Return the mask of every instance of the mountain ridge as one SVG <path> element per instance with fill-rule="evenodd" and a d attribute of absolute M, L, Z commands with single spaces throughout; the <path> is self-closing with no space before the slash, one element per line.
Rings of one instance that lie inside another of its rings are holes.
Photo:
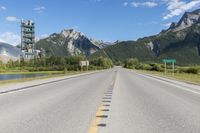
<path fill-rule="evenodd" d="M 93 55 L 89 57 L 92 58 L 96 57 L 96 55 L 101 56 L 102 53 L 102 56 L 108 55 L 114 62 L 118 62 L 118 61 L 122 62 L 126 60 L 124 59 L 131 58 L 138 58 L 140 61 L 145 62 L 152 62 L 156 61 L 159 62 L 163 59 L 176 59 L 178 64 L 182 65 L 195 64 L 200 64 L 200 14 L 200 10 L 196 10 L 192 12 L 186 12 L 182 17 L 178 23 L 173 22 L 170 27 L 166 30 L 161 31 L 159 34 L 147 37 L 141 38 L 140 38 L 136 41 L 125 41 L 121 43 L 114 47 L 112 46 L 107 47 L 93 54 Z M 151 58 L 147 58 L 141 55 L 141 53 L 148 55 Z"/>
<path fill-rule="evenodd" d="M 47 56 L 70 56 L 81 55 L 88 56 L 97 51 L 103 48 L 107 47 L 107 44 L 102 41 L 101 40 L 99 44 L 99 41 L 90 39 L 83 33 L 79 31 L 77 31 L 73 29 L 64 29 L 59 33 L 54 33 L 47 37 L 36 42 L 36 49 L 41 49 L 41 48 L 45 50 Z"/>

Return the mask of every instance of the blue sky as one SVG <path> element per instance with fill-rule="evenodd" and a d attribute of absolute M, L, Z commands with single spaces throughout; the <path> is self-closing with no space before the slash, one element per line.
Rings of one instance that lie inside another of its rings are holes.
<path fill-rule="evenodd" d="M 135 40 L 141 37 L 152 35 L 159 33 L 162 29 L 166 29 L 169 24 L 174 21 L 178 21 L 183 13 L 186 11 L 191 11 L 200 8 L 200 0 L 131 0 L 0 0 L 0 41 L 8 42 L 14 45 L 20 42 L 20 19 L 31 19 L 35 21 L 36 25 L 36 34 L 38 38 L 41 38 L 56 32 L 60 32 L 63 28 L 64 29 L 74 28 L 84 33 L 90 38 L 94 38 L 100 40 L 108 41 L 125 40 Z"/>

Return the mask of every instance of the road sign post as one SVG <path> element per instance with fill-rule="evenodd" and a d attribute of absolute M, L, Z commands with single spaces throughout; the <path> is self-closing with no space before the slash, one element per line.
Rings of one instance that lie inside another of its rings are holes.
<path fill-rule="evenodd" d="M 174 59 L 164 59 L 161 61 L 165 63 L 165 69 L 164 67 L 165 71 L 164 69 L 165 72 L 165 76 L 167 73 L 167 63 L 172 63 L 172 74 L 174 77 L 175 70 L 175 66 L 176 60 Z"/>
<path fill-rule="evenodd" d="M 175 71 L 174 68 L 175 70 L 174 66 L 175 62 L 172 62 L 173 75 L 174 76 Z"/>
<path fill-rule="evenodd" d="M 88 72 L 89 62 L 90 61 L 80 61 L 79 64 L 81 67 L 81 71 L 83 71 L 83 68 L 85 65 Z"/>

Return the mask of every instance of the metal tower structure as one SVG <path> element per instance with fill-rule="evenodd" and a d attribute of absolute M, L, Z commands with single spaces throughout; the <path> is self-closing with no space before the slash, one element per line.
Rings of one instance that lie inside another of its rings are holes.
<path fill-rule="evenodd" d="M 35 42 L 35 23 L 33 21 L 29 20 L 26 21 L 22 20 L 21 23 L 21 50 L 23 54 L 23 58 L 26 59 L 34 59 L 35 55 L 35 46 L 34 48 Z"/>

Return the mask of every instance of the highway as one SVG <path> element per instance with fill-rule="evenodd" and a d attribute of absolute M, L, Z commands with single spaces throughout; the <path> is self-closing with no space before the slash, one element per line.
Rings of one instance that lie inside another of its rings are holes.
<path fill-rule="evenodd" d="M 115 68 L 108 70 L 56 81 L 56 77 L 54 82 L 43 83 L 39 80 L 34 82 L 35 85 L 31 85 L 32 81 L 24 83 L 17 83 L 13 85 L 0 86 L 0 133 L 200 133 L 200 86 L 178 82 L 171 81 L 137 73 L 133 71 L 121 68 Z"/>

